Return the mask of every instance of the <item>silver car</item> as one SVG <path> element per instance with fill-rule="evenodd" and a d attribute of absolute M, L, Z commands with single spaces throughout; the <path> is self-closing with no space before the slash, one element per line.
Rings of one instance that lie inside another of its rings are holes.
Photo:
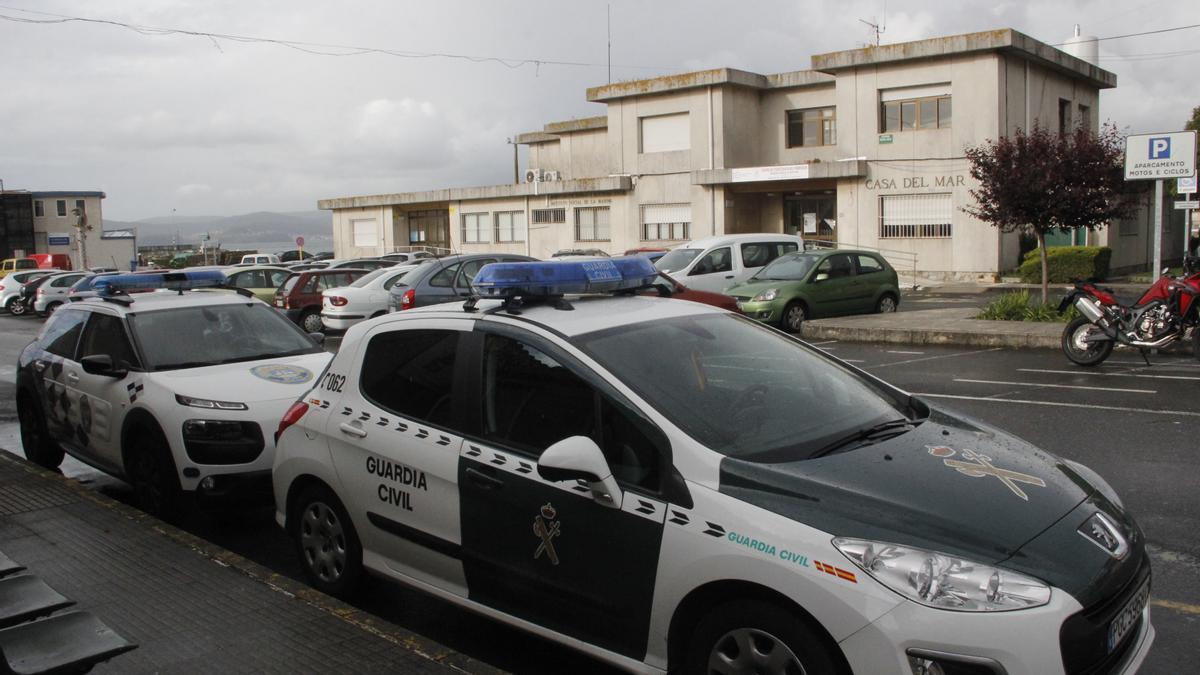
<path fill-rule="evenodd" d="M 58 273 L 58 270 L 30 270 L 11 273 L 0 279 L 0 306 L 13 315 L 20 315 L 25 313 L 26 309 L 24 305 L 19 302 L 20 289 L 25 283 L 46 275 Z"/>
<path fill-rule="evenodd" d="M 41 284 L 37 290 L 33 309 L 43 317 L 51 315 L 57 307 L 67 301 L 70 289 L 78 281 L 86 277 L 95 276 L 90 272 L 69 272 L 56 275 Z"/>

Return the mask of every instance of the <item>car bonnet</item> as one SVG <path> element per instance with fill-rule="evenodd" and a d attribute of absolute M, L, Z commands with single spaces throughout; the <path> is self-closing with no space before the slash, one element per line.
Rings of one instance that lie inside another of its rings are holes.
<path fill-rule="evenodd" d="M 328 351 L 295 356 L 224 364 L 213 366 L 147 373 L 146 377 L 174 393 L 201 399 L 249 403 L 282 399 L 295 398 L 315 385 L 315 381 L 332 357 Z"/>

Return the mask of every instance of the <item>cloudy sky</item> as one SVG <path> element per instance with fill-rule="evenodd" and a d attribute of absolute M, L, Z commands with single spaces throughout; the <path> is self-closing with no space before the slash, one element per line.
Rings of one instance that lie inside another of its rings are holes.
<path fill-rule="evenodd" d="M 808 68 L 811 54 L 854 48 L 872 38 L 861 20 L 883 16 L 883 0 L 806 1 L 496 0 L 353 0 L 338 2 L 239 0 L 75 0 L 0 0 L 0 61 L 4 81 L 0 102 L 0 177 L 9 189 L 103 189 L 106 218 L 128 220 L 165 215 L 229 215 L 258 210 L 309 210 L 319 198 L 507 182 L 511 176 L 511 149 L 505 138 L 551 121 L 603 114 L 603 107 L 585 102 L 584 88 L 605 83 L 605 14 L 611 4 L 613 79 L 624 80 L 720 66 L 770 73 Z M 1048 43 L 1062 42 L 1080 22 L 1085 33 L 1103 37 L 1200 23 L 1191 3 L 1102 0 L 1091 2 L 922 1 L 888 3 L 884 42 L 898 42 L 1009 26 Z M 1103 92 L 1101 114 L 1133 133 L 1179 129 L 1200 100 L 1194 83 L 1200 75 L 1200 28 L 1101 42 L 1101 65 L 1119 75 L 1118 89 Z M 573 66 L 380 55 L 320 56 L 266 43 L 142 31 L 96 23 L 22 23 L 10 18 L 42 21 L 55 18 L 23 10 L 190 31 L 391 50 L 594 64 Z"/>

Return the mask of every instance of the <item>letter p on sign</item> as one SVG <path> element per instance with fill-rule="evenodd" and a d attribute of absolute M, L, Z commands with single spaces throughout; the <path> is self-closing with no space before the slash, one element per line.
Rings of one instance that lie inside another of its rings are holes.
<path fill-rule="evenodd" d="M 1148 149 L 1149 147 L 1149 159 L 1169 159 L 1171 155 L 1171 141 L 1170 137 L 1153 137 L 1149 139 Z"/>

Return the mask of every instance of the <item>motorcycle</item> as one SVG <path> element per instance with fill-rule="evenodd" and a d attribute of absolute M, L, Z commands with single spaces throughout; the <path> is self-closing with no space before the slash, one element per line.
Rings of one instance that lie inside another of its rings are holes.
<path fill-rule="evenodd" d="M 1064 297 L 1059 307 L 1060 313 L 1073 305 L 1081 315 L 1068 323 L 1062 334 L 1061 343 L 1064 354 L 1073 362 L 1082 366 L 1095 366 L 1107 359 L 1117 343 L 1138 348 L 1146 359 L 1146 350 L 1160 348 L 1190 337 L 1196 357 L 1200 359 L 1200 304 L 1196 297 L 1200 292 L 1200 257 L 1185 257 L 1183 275 L 1175 279 L 1164 273 L 1134 304 L 1127 306 L 1121 304 L 1110 289 L 1098 286 L 1091 282 L 1077 281 L 1073 290 Z"/>

